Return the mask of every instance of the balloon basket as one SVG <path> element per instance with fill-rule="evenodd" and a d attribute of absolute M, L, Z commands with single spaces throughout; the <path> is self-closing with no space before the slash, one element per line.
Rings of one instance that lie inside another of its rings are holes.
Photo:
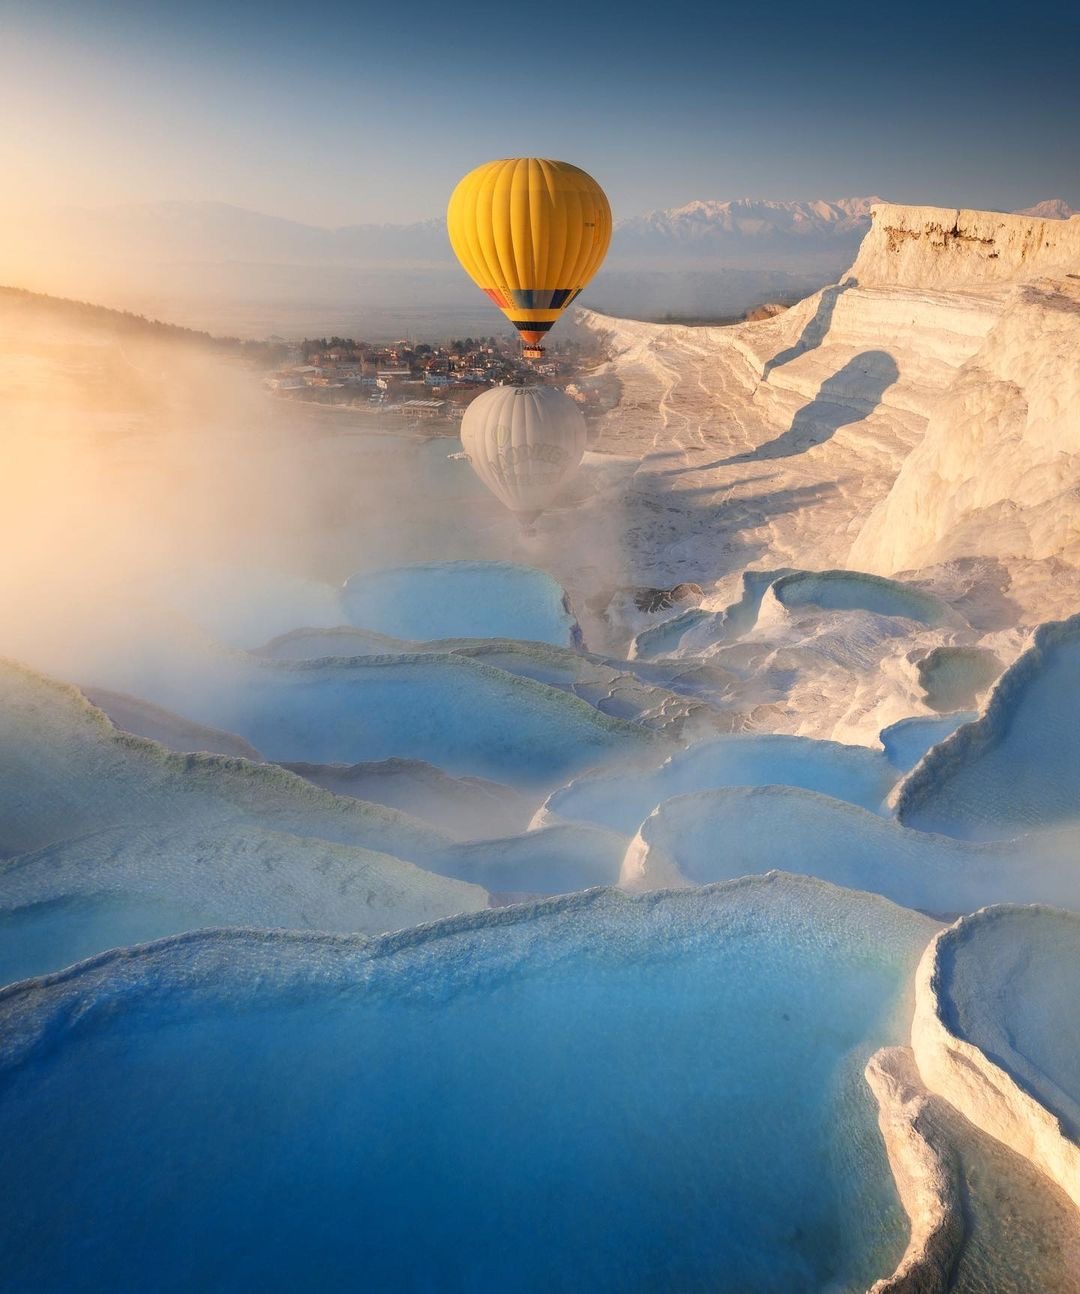
<path fill-rule="evenodd" d="M 514 515 L 518 525 L 518 537 L 527 540 L 536 538 L 538 533 L 535 525 L 542 513 L 538 510 L 520 512 L 516 511 Z"/>
<path fill-rule="evenodd" d="M 524 345 L 522 348 L 522 357 L 527 360 L 542 360 L 545 353 L 543 347 L 538 345 Z"/>

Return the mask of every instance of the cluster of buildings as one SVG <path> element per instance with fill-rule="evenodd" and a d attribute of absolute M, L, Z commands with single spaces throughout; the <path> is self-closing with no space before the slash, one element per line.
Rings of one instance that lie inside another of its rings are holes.
<path fill-rule="evenodd" d="M 558 376 L 569 364 L 563 354 L 539 364 L 526 364 L 519 358 L 517 342 L 493 338 L 456 340 L 442 345 L 414 344 L 404 340 L 390 345 L 372 345 L 341 338 L 308 340 L 290 354 L 290 361 L 264 379 L 269 390 L 282 397 L 399 413 L 405 417 L 457 419 L 480 389 L 539 376 L 546 379 Z"/>

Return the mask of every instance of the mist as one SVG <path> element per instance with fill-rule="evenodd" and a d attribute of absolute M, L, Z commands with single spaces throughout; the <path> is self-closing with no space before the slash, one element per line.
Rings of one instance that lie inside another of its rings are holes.
<path fill-rule="evenodd" d="M 547 569 L 570 591 L 595 640 L 605 624 L 587 605 L 598 591 L 618 583 L 617 515 L 586 505 L 626 472 L 617 458 L 588 461 L 565 508 L 527 539 L 464 462 L 448 456 L 461 449 L 457 435 L 408 428 L 392 413 L 374 421 L 347 408 L 288 401 L 268 394 L 259 371 L 190 344 L 130 338 L 6 302 L 0 315 L 4 360 L 2 406 L 5 429 L 0 460 L 0 590 L 7 611 L 0 629 L 0 654 L 80 685 L 132 693 L 194 717 L 218 718 L 208 700 L 236 687 L 236 649 L 255 649 L 289 629 L 340 625 L 339 589 L 350 575 L 409 563 L 461 559 L 512 560 Z"/>
<path fill-rule="evenodd" d="M 104 209 L 10 207 L 0 214 L 0 284 L 92 301 L 217 334 L 248 338 L 340 335 L 382 342 L 408 336 L 432 342 L 455 336 L 486 335 L 502 325 L 453 258 L 441 218 L 408 225 L 359 225 L 327 230 L 217 203 L 161 203 Z M 669 230 L 638 219 L 616 229 L 611 256 L 579 301 L 586 307 L 624 317 L 659 320 L 682 318 L 728 321 L 765 302 L 793 302 L 835 279 L 852 258 L 865 223 L 841 221 L 812 235 L 792 233 L 785 224 L 772 231 L 751 212 L 745 219 L 746 231 L 725 226 Z"/>

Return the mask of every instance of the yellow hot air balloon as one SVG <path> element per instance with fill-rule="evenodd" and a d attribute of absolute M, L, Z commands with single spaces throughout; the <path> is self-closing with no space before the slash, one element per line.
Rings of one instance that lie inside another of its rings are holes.
<path fill-rule="evenodd" d="M 538 158 L 512 158 L 488 162 L 467 174 L 457 185 L 448 203 L 447 222 L 451 246 L 465 270 L 518 330 L 528 359 L 541 357 L 543 336 L 596 273 L 608 249 L 613 225 L 609 203 L 599 184 L 587 173 L 568 163 Z"/>

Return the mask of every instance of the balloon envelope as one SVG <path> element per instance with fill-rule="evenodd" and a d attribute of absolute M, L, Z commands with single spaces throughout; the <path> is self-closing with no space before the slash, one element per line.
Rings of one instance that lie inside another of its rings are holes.
<path fill-rule="evenodd" d="M 527 525 L 532 523 L 543 509 L 552 502 L 577 469 L 585 450 L 587 435 L 584 417 L 574 401 L 557 388 L 542 386 L 510 387 L 495 387 L 473 400 L 463 416 L 461 438 L 475 472 L 492 493 Z"/>
<path fill-rule="evenodd" d="M 523 343 L 536 348 L 547 331 L 595 274 L 607 251 L 613 226 L 609 203 L 600 185 L 587 173 L 569 163 L 538 158 L 512 158 L 489 162 L 473 170 L 460 181 L 449 200 L 446 225 L 453 250 L 469 275 L 519 331 Z"/>

